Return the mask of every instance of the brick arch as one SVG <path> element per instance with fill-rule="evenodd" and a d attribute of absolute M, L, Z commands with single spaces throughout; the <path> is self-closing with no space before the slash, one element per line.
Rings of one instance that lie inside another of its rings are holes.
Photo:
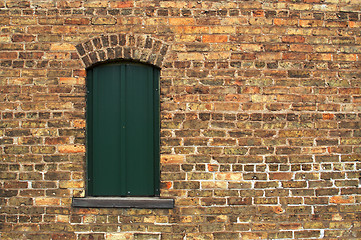
<path fill-rule="evenodd" d="M 76 45 L 77 52 L 85 67 L 89 67 L 97 63 L 118 59 L 139 61 L 151 64 L 161 68 L 168 49 L 168 45 L 160 40 L 147 35 L 121 34 L 110 34 L 106 35 L 102 35 Z"/>

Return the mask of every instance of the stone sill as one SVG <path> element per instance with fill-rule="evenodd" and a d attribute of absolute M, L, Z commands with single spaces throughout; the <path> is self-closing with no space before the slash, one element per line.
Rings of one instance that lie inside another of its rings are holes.
<path fill-rule="evenodd" d="M 73 198 L 72 203 L 72 207 L 93 208 L 144 208 L 153 209 L 151 208 L 158 209 L 169 209 L 174 208 L 174 199 L 167 199 L 156 197 L 87 197 L 83 198 Z"/>

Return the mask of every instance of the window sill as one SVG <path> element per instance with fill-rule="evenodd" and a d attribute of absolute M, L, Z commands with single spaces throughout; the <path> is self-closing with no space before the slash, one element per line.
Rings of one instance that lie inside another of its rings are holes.
<path fill-rule="evenodd" d="M 84 198 L 73 198 L 72 203 L 72 207 L 95 208 L 152 208 L 167 209 L 174 208 L 174 199 L 165 199 L 157 197 L 86 197 Z"/>

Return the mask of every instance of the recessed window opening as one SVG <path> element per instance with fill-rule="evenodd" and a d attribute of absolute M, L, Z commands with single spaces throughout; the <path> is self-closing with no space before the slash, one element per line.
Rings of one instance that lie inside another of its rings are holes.
<path fill-rule="evenodd" d="M 159 196 L 159 78 L 160 70 L 154 66 L 131 62 L 115 62 L 98 65 L 87 70 L 87 196 Z"/>

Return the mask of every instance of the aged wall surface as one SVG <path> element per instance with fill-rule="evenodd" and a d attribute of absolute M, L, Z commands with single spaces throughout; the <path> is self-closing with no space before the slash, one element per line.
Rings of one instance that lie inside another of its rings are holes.
<path fill-rule="evenodd" d="M 0 109 L 1 113 L 0 132 L 0 215 L 1 239 L 82 239 L 343 239 L 361 239 L 361 129 L 361 62 L 361 4 L 359 0 L 245 0 L 223 1 L 192 0 L 80 1 L 8 1 L 0 0 Z M 85 125 L 86 67 L 109 59 L 132 59 L 161 66 L 161 197 L 175 198 L 175 209 L 71 208 L 72 197 L 85 197 Z"/>

